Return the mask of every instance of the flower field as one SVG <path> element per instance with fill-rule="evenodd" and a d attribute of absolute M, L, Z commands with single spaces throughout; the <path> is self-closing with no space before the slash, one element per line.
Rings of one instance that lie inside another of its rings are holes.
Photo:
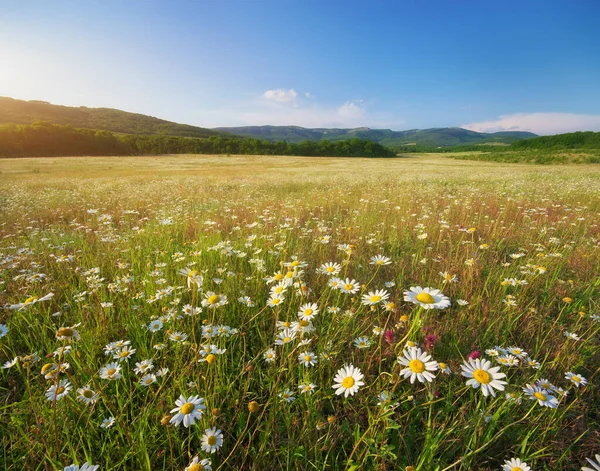
<path fill-rule="evenodd" d="M 0 468 L 8 470 L 222 470 L 233 469 L 364 470 L 600 470 L 600 170 L 589 165 L 549 167 L 458 161 L 424 155 L 405 159 L 367 159 L 185 156 L 146 158 L 77 158 L 0 160 L 0 222 Z"/>

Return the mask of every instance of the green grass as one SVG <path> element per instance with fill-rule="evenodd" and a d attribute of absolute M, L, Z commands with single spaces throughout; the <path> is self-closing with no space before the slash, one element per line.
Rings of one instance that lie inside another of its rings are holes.
<path fill-rule="evenodd" d="M 596 164 L 600 163 L 600 150 L 593 149 L 561 150 L 531 149 L 524 149 L 522 150 L 515 150 L 471 153 L 467 152 L 461 153 L 447 154 L 450 158 L 465 160 L 485 161 L 507 163 L 529 163 L 543 165 L 568 164 Z"/>
<path fill-rule="evenodd" d="M 18 309 L 0 309 L 0 322 L 10 330 L 0 341 L 0 362 L 20 358 L 15 366 L 0 370 L 0 469 L 53 470 L 88 460 L 106 470 L 184 470 L 194 456 L 211 459 L 213 469 L 337 469 L 499 470 L 506 459 L 520 457 L 536 470 L 574 470 L 599 451 L 598 324 L 591 316 L 598 313 L 600 169 L 595 165 L 547 166 L 460 161 L 429 155 L 385 160 L 287 157 L 199 156 L 108 158 L 61 158 L 0 160 L 0 304 L 12 305 L 53 292 L 53 298 Z M 467 386 L 459 366 L 474 349 L 493 361 L 484 351 L 498 346 L 519 346 L 540 363 L 540 368 L 501 367 L 508 385 L 493 398 Z M 397 357 L 412 340 L 453 371 L 424 384 L 403 379 Z M 299 338 L 283 346 L 274 346 L 277 321 L 296 321 L 299 307 L 307 301 L 319 305 L 310 344 L 301 346 Z M 180 394 L 205 398 L 205 414 L 189 428 L 170 426 L 168 415 Z M 425 310 L 403 300 L 403 291 L 414 286 L 439 288 L 453 303 L 447 310 Z M 105 344 L 126 339 L 137 352 L 122 364 L 122 379 L 102 380 L 98 371 L 114 359 L 104 354 Z M 541 377 L 568 391 L 555 410 L 537 405 L 521 389 Z M 332 387 L 337 370 L 348 362 L 361 370 L 365 383 L 353 397 L 336 396 Z M 267 307 L 270 285 L 264 278 L 286 272 L 295 260 L 303 262 L 279 307 Z M 340 264 L 340 277 L 359 280 L 360 292 L 350 296 L 328 286 L 328 277 L 315 271 L 326 261 Z M 134 366 L 145 359 L 153 359 L 153 373 L 168 368 L 151 386 L 141 386 Z M 213 426 L 223 431 L 223 446 L 212 455 L 201 450 L 202 433 Z M 229 303 L 188 316 L 183 312 L 185 304 L 199 307 L 210 291 L 227 297 Z M 59 380 L 67 379 L 74 388 L 59 401 L 46 400 L 45 392 Z M 385 288 L 393 305 L 362 305 L 362 294 Z M 238 331 L 228 337 L 202 338 L 203 326 L 228 325 Z M 70 363 L 60 378 L 45 379 L 41 372 L 44 364 Z M 99 395 L 95 405 L 78 402 L 76 389 L 87 385 Z M 211 363 L 199 361 L 208 342 L 226 350 Z M 189 287 L 180 270 L 198 270 L 204 278 L 201 287 Z M 297 356 L 307 349 L 320 358 L 315 367 L 300 366 Z M 564 376 L 569 370 L 586 377 L 590 384 L 577 389 Z M 80 340 L 57 340 L 58 329 L 75 326 Z M 361 350 L 352 345 L 357 336 L 369 337 L 371 346 Z M 370 258 L 379 254 L 391 258 L 390 265 L 371 265 Z M 384 407 L 377 404 L 380 392 L 393 392 L 393 400 Z M 303 381 L 318 386 L 311 396 L 297 391 Z M 289 387 L 297 399 L 287 405 L 279 395 Z M 155 319 L 163 319 L 163 329 L 153 333 L 146 327 Z M 55 349 L 71 345 L 68 356 L 51 357 Z M 274 347 L 276 362 L 265 363 L 263 353 Z M 175 331 L 187 334 L 186 342 L 169 340 Z M 114 426 L 101 429 L 102 419 L 115 417 Z M 237 299 L 248 295 L 256 304 L 250 308 Z M 445 282 L 440 272 L 456 275 L 458 282 Z M 507 401 L 505 392 L 515 393 L 522 402 Z M 392 332 L 385 337 L 372 332 L 375 327 Z M 26 357 L 36 351 L 40 360 L 32 364 Z M 247 409 L 252 400 L 259 404 L 256 412 Z M 581 337 L 579 341 L 566 338 L 568 331 Z M 350 244 L 352 250 L 339 250 L 338 244 Z"/>

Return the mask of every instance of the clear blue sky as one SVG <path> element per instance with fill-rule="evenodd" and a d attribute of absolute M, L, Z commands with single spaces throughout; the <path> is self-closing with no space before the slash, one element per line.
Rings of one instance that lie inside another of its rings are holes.
<path fill-rule="evenodd" d="M 469 125 L 472 129 L 528 129 L 544 133 L 584 129 L 600 130 L 600 0 L 513 0 L 279 1 L 150 1 L 21 0 L 0 2 L 0 95 L 24 99 L 39 99 L 58 104 L 112 107 L 205 127 L 267 124 L 336 127 L 366 126 L 399 129 Z"/>

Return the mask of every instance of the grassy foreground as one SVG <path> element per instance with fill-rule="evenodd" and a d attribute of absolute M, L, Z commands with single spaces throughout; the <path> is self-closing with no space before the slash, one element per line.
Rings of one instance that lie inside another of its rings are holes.
<path fill-rule="evenodd" d="M 520 458 L 534 470 L 578 470 L 600 450 L 599 378 L 600 167 L 589 165 L 547 167 L 463 161 L 425 155 L 391 160 L 234 156 L 102 157 L 0 160 L 0 340 L 1 470 L 62 470 L 73 463 L 99 465 L 101 470 L 189 470 L 214 469 L 501 470 L 506 460 Z"/>

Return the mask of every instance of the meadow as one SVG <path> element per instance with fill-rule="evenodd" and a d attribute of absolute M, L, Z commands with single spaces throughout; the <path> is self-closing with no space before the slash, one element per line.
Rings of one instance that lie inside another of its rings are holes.
<path fill-rule="evenodd" d="M 498 470 L 519 471 L 600 469 L 600 337 L 600 167 L 586 164 L 545 166 L 462 160 L 423 154 L 387 159 L 242 156 L 179 156 L 0 159 L 0 468 L 7 470 L 219 470 L 238 469 L 479 471 Z"/>

